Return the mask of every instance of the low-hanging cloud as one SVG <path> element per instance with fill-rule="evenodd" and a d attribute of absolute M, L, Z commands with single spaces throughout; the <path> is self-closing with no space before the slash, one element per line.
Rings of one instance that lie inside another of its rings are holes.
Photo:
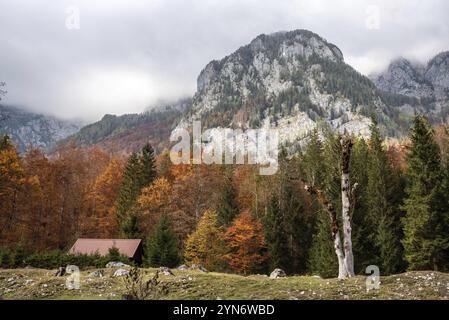
<path fill-rule="evenodd" d="M 378 1 L 374 0 L 313 0 L 309 1 L 293 0 L 278 1 L 260 0 L 121 0 L 79 0 L 63 1 L 41 0 L 1 0 L 0 8 L 0 80 L 7 82 L 8 94 L 2 102 L 21 106 L 32 111 L 55 115 L 64 118 L 79 118 L 89 121 L 97 120 L 105 113 L 123 114 L 141 111 L 160 100 L 172 100 L 193 94 L 196 88 L 196 77 L 209 60 L 222 58 L 262 33 L 270 33 L 281 30 L 308 29 L 317 33 L 336 45 L 343 51 L 346 61 L 364 74 L 380 71 L 393 57 L 402 56 L 424 63 L 438 52 L 449 49 L 449 2 L 444 0 L 419 1 L 415 0 Z M 66 26 L 71 7 L 79 10 L 79 29 Z"/>

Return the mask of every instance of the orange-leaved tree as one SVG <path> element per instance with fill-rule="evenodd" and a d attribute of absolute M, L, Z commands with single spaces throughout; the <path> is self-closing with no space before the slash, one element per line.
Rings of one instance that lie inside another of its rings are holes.
<path fill-rule="evenodd" d="M 226 231 L 223 238 L 229 248 L 229 252 L 224 256 L 224 260 L 228 263 L 231 268 L 237 272 L 245 274 L 256 271 L 265 262 L 268 257 L 266 250 L 264 235 L 262 226 L 260 222 L 254 219 L 249 211 L 243 211 L 233 222 L 233 223 Z"/>

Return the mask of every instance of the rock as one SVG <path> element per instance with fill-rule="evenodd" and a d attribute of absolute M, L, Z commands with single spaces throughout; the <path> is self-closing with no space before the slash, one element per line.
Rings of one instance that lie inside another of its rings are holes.
<path fill-rule="evenodd" d="M 276 268 L 270 275 L 270 278 L 273 279 L 279 278 L 282 277 L 286 277 L 286 273 L 281 269 L 280 268 Z"/>
<path fill-rule="evenodd" d="M 130 266 L 122 262 L 118 262 L 112 261 L 106 264 L 106 268 L 119 268 L 130 267 Z"/>
<path fill-rule="evenodd" d="M 172 271 L 167 267 L 160 267 L 159 271 L 161 271 L 159 272 L 166 276 L 172 276 L 174 275 Z"/>
<path fill-rule="evenodd" d="M 102 270 L 96 270 L 98 271 L 91 272 L 89 275 L 90 278 L 100 278 L 104 277 L 104 271 Z"/>
<path fill-rule="evenodd" d="M 113 277 L 120 277 L 129 275 L 129 271 L 125 269 L 118 269 L 114 272 Z"/>
<path fill-rule="evenodd" d="M 187 265 L 184 264 L 179 266 L 176 268 L 179 270 L 188 270 L 189 269 Z"/>
<path fill-rule="evenodd" d="M 59 267 L 57 271 L 55 272 L 54 276 L 64 276 L 66 272 L 66 268 L 64 267 Z"/>
<path fill-rule="evenodd" d="M 200 264 L 192 264 L 189 269 L 192 270 L 196 270 L 204 272 L 208 272 L 207 269 L 203 268 L 205 267 Z"/>

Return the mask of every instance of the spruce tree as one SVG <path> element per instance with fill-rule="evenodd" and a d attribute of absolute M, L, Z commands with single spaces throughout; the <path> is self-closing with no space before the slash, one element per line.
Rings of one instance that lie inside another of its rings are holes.
<path fill-rule="evenodd" d="M 369 166 L 368 160 L 369 156 L 368 146 L 363 138 L 359 138 L 355 142 L 352 153 L 351 162 L 351 181 L 358 184 L 354 194 L 355 200 L 355 204 L 352 215 L 352 232 L 353 250 L 356 273 L 364 273 L 367 265 L 378 264 L 378 254 L 376 253 L 375 246 L 374 236 L 376 232 L 376 225 L 371 223 L 368 219 L 367 214 L 367 203 L 368 193 L 367 191 L 368 177 L 367 173 Z"/>
<path fill-rule="evenodd" d="M 270 252 L 269 263 L 270 270 L 276 268 L 280 268 L 284 270 L 290 269 L 291 260 L 290 257 L 290 253 L 288 249 L 288 244 L 286 232 L 286 229 L 283 212 L 281 213 L 279 196 L 273 193 L 268 207 L 262 221 L 265 234 L 265 239 L 269 254 Z"/>
<path fill-rule="evenodd" d="M 173 230 L 171 220 L 167 214 L 162 214 L 155 226 L 153 231 L 147 241 L 146 252 L 146 261 L 149 266 L 154 267 L 164 266 L 167 267 L 175 267 L 180 261 L 178 249 L 178 241 L 176 235 Z"/>
<path fill-rule="evenodd" d="M 218 224 L 222 227 L 226 227 L 230 226 L 235 217 L 238 215 L 240 210 L 237 201 L 237 193 L 232 177 L 232 171 L 230 170 L 224 173 L 223 188 L 220 195 L 219 202 L 217 206 Z"/>
<path fill-rule="evenodd" d="M 117 214 L 121 223 L 125 220 L 136 205 L 136 201 L 140 193 L 140 188 L 139 177 L 141 174 L 141 167 L 139 163 L 139 159 L 136 153 L 132 153 L 126 164 L 123 175 L 122 184 L 117 197 Z"/>
<path fill-rule="evenodd" d="M 310 165 L 316 172 L 310 173 L 306 176 L 321 177 L 320 181 L 315 182 L 316 187 L 322 189 L 333 204 L 337 211 L 337 215 L 341 217 L 340 166 L 340 162 L 341 146 L 337 136 L 328 131 L 325 134 L 325 139 L 324 144 L 320 144 L 315 156 L 308 159 L 308 161 L 314 161 L 316 165 Z M 328 212 L 323 209 L 316 199 L 314 199 L 313 208 L 317 213 L 317 219 L 311 248 L 309 256 L 309 269 L 312 273 L 316 273 L 323 277 L 334 277 L 338 272 L 338 262 L 335 255 L 334 243 L 332 237 L 330 218 Z M 306 153 L 311 148 L 316 149 L 312 146 L 307 146 Z"/>
<path fill-rule="evenodd" d="M 414 120 L 410 135 L 411 145 L 407 158 L 408 167 L 406 175 L 407 182 L 406 189 L 406 197 L 403 208 L 406 214 L 403 220 L 404 228 L 404 236 L 403 243 L 405 251 L 405 255 L 410 270 L 441 269 L 445 266 L 445 259 L 449 245 L 449 236 L 446 231 L 447 211 L 446 212 L 447 195 L 443 193 L 441 160 L 439 147 L 435 142 L 433 130 L 425 117 L 417 116 Z"/>
<path fill-rule="evenodd" d="M 130 212 L 125 218 L 120 225 L 120 235 L 122 238 L 131 239 L 137 239 L 141 238 L 142 235 L 140 229 L 139 216 L 137 212 L 135 211 L 136 209 L 134 207 L 134 211 Z"/>
<path fill-rule="evenodd" d="M 371 253 L 378 257 L 378 261 L 375 259 L 368 261 L 366 265 L 371 264 L 376 264 L 380 266 L 382 274 L 390 274 L 402 271 L 403 265 L 403 249 L 400 241 L 402 236 L 400 225 L 400 217 L 399 202 L 401 199 L 396 196 L 401 193 L 397 184 L 397 180 L 394 176 L 385 151 L 382 145 L 381 136 L 375 121 L 371 127 L 370 148 L 368 160 L 368 177 L 366 199 L 367 208 L 366 213 L 366 225 L 369 230 L 367 237 L 373 245 Z"/>
<path fill-rule="evenodd" d="M 154 151 L 150 144 L 146 144 L 141 150 L 140 161 L 141 169 L 140 184 L 140 188 L 148 186 L 153 182 L 157 175 L 155 162 Z"/>

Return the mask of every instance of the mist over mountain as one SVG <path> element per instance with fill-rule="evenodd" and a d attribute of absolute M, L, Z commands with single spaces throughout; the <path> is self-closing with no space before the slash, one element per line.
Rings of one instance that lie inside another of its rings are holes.
<path fill-rule="evenodd" d="M 371 76 L 375 84 L 381 89 L 391 93 L 400 94 L 415 98 L 420 99 L 424 107 L 416 109 L 412 108 L 402 110 L 409 113 L 426 113 L 434 122 L 441 123 L 448 123 L 449 109 L 449 51 L 440 53 L 433 58 L 425 65 L 415 64 L 404 58 L 400 58 L 392 61 L 387 70 L 379 74 Z"/>
<path fill-rule="evenodd" d="M 281 143 L 295 148 L 307 142 L 310 133 L 316 128 L 367 136 L 373 115 L 378 122 L 384 136 L 399 137 L 404 135 L 414 114 L 423 113 L 429 116 L 433 122 L 439 123 L 444 120 L 448 111 L 449 84 L 448 53 L 440 53 L 425 66 L 414 64 L 403 58 L 393 61 L 385 72 L 368 78 L 357 71 L 345 62 L 343 52 L 336 46 L 309 30 L 294 30 L 260 35 L 234 52 L 219 60 L 213 60 L 204 67 L 197 79 L 197 89 L 193 97 L 173 102 L 159 102 L 140 114 L 129 114 L 121 116 L 106 115 L 99 121 L 84 127 L 79 131 L 74 125 L 51 118 L 34 118 L 29 114 L 16 111 L 15 119 L 8 122 L 8 132 L 12 132 L 23 149 L 28 143 L 46 147 L 63 138 L 62 144 L 71 141 L 85 146 L 98 145 L 113 152 L 128 153 L 137 150 L 149 140 L 159 151 L 167 146 L 172 129 L 191 126 L 192 120 L 201 120 L 203 128 L 275 128 L 279 130 Z"/>
<path fill-rule="evenodd" d="M 3 105 L 0 104 L 0 135 L 5 134 L 9 135 L 16 144 L 21 152 L 25 151 L 28 146 L 33 146 L 45 149 L 51 147 L 55 142 L 65 138 L 77 132 L 83 126 L 79 123 L 73 122 L 58 119 L 54 117 L 28 112 L 15 107 Z"/>

